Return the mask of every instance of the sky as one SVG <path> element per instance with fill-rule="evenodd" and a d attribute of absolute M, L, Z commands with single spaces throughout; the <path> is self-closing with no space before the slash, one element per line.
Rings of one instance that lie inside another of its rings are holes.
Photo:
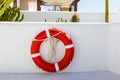
<path fill-rule="evenodd" d="M 80 2 L 78 4 L 78 11 L 83 12 L 92 12 L 90 11 L 95 12 L 104 12 L 105 8 L 104 10 L 105 4 L 105 0 L 80 0 Z"/>
<path fill-rule="evenodd" d="M 78 11 L 83 12 L 105 12 L 105 0 L 80 0 L 80 2 L 78 4 Z M 109 0 L 109 11 L 112 12 L 120 12 L 120 0 Z"/>
<path fill-rule="evenodd" d="M 110 0 L 109 3 L 111 13 L 112 12 L 120 12 L 120 0 Z"/>

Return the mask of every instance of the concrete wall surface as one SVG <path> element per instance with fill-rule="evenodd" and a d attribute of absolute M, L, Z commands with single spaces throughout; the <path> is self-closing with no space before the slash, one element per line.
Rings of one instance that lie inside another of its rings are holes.
<path fill-rule="evenodd" d="M 13 22 L 1 22 L 0 25 L 0 56 L 0 72 L 2 72 L 7 73 L 5 72 L 12 73 L 42 73 L 43 71 L 38 68 L 34 63 L 32 60 L 30 49 L 31 48 L 31 44 L 34 38 L 38 33 L 47 28 L 50 28 L 55 27 L 60 29 L 64 31 L 69 34 L 73 41 L 75 48 L 75 54 L 72 63 L 67 68 L 62 71 L 65 72 L 71 72 L 90 71 L 94 71 L 98 70 L 103 71 L 108 71 L 109 69 L 108 60 L 109 48 L 108 50 L 109 39 L 108 41 L 109 31 L 109 24 L 101 23 L 90 23 L 86 24 L 82 23 L 49 23 L 31 22 L 23 22 L 17 23 Z"/>
<path fill-rule="evenodd" d="M 120 74 L 120 23 L 118 22 L 116 23 L 114 23 L 110 25 L 109 34 L 109 65 L 110 69 L 112 72 Z"/>
<path fill-rule="evenodd" d="M 70 20 L 71 16 L 75 13 L 74 12 L 68 13 L 70 12 L 27 12 L 23 11 L 22 13 L 24 13 L 25 17 L 23 21 L 24 22 L 17 23 L 19 22 L 0 22 L 0 48 L 0 72 L 17 73 L 39 73 L 44 72 L 41 70 L 33 63 L 30 52 L 31 44 L 34 38 L 38 33 L 47 28 L 55 27 L 60 29 L 64 31 L 70 35 L 74 43 L 75 47 L 75 55 L 71 65 L 66 68 L 63 72 L 71 72 L 90 71 L 94 71 L 98 70 L 103 71 L 111 71 L 120 74 L 120 66 L 119 61 L 120 54 L 119 56 L 120 51 L 119 48 L 120 40 L 119 33 L 120 35 L 119 13 L 110 13 L 109 19 L 110 23 L 108 24 L 104 23 L 104 13 L 76 13 L 80 18 L 80 23 L 69 23 L 71 22 L 65 23 L 57 23 L 55 22 L 59 16 L 59 18 L 61 17 L 65 19 Z M 47 23 L 43 21 L 47 18 Z"/>
<path fill-rule="evenodd" d="M 23 21 L 26 22 L 45 22 L 45 18 L 47 21 L 48 22 L 55 22 L 59 19 L 57 18 L 63 18 L 65 21 L 65 19 L 69 22 L 71 19 L 73 14 L 77 14 L 80 19 L 80 22 L 104 22 L 105 20 L 104 21 L 105 18 L 104 17 L 105 13 L 98 13 L 100 12 L 96 13 L 98 12 L 92 13 L 94 12 L 87 12 L 89 13 L 85 12 L 65 12 L 53 11 L 45 12 L 41 12 L 37 11 L 39 12 L 33 11 L 21 11 L 21 14 L 22 12 L 25 16 Z"/>
<path fill-rule="evenodd" d="M 54 11 L 50 12 L 52 11 L 47 12 L 43 12 L 29 11 L 21 11 L 21 14 L 22 12 L 25 16 L 23 21 L 26 22 L 45 22 L 45 18 L 47 21 L 48 22 L 56 22 L 57 19 L 60 18 L 66 19 L 68 22 L 70 21 L 72 16 L 74 13 L 77 14 L 80 19 L 80 22 L 85 22 L 83 23 L 88 22 L 86 23 L 91 22 L 100 22 L 104 23 L 105 21 L 105 13 L 103 12 L 99 13 L 101 12 L 58 12 L 60 11 L 56 12 Z M 109 13 L 109 22 L 112 23 L 116 22 L 120 22 L 120 13 L 118 12 L 114 13 L 116 12 L 113 12 Z"/>

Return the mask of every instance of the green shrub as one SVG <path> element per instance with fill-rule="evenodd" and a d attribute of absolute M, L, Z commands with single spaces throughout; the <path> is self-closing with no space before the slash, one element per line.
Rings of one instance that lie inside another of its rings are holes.
<path fill-rule="evenodd" d="M 10 4 L 13 0 L 0 0 L 0 16 L 5 13 L 3 12 L 8 8 Z"/>
<path fill-rule="evenodd" d="M 61 18 L 58 18 L 56 22 L 68 22 L 65 18 L 64 20 L 61 16 Z"/>
<path fill-rule="evenodd" d="M 73 14 L 72 18 L 71 18 L 70 22 L 79 22 L 80 20 L 77 14 Z"/>
<path fill-rule="evenodd" d="M 13 0 L 0 0 L 0 21 L 22 21 L 24 17 L 24 14 L 21 15 L 20 13 L 20 9 L 17 7 L 13 7 L 9 6 L 10 4 Z"/>
<path fill-rule="evenodd" d="M 18 22 L 23 20 L 24 16 L 24 14 L 20 15 L 20 9 L 17 7 L 12 7 L 8 6 L 10 7 L 6 9 L 4 13 L 4 15 L 3 13 L 1 17 L 0 15 L 0 21 L 16 21 L 14 22 L 18 21 Z"/>

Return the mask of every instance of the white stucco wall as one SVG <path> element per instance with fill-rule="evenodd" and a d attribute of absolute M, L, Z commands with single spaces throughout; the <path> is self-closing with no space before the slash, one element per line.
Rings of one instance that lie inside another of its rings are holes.
<path fill-rule="evenodd" d="M 110 12 L 109 17 L 110 23 L 113 23 L 120 22 L 120 13 L 118 12 L 115 13 L 115 12 L 111 13 Z"/>
<path fill-rule="evenodd" d="M 75 45 L 75 55 L 72 64 L 63 71 L 68 72 L 88 71 L 102 70 L 105 71 L 107 70 L 120 74 L 119 53 L 120 52 L 119 47 L 119 29 L 120 31 L 119 25 L 120 27 L 119 20 L 119 13 L 110 13 L 110 23 L 105 25 L 104 20 L 104 13 L 76 13 L 79 15 L 80 19 L 80 23 L 53 23 L 58 17 L 62 17 L 66 19 L 70 19 L 70 16 L 74 13 L 65 12 L 61 13 L 51 12 L 45 13 L 47 12 L 21 12 L 25 14 L 25 18 L 23 22 L 18 23 L 0 22 L 0 48 L 0 72 L 19 73 L 39 73 L 44 72 L 35 66 L 31 58 L 30 51 L 30 49 L 31 43 L 33 39 L 38 33 L 44 29 L 53 27 L 57 27 L 68 33 L 71 37 L 72 38 Z M 44 18 L 48 18 L 48 23 L 44 23 Z M 50 20 L 53 22 L 49 22 Z M 55 13 L 54 15 L 52 14 Z"/>
<path fill-rule="evenodd" d="M 75 55 L 71 65 L 67 67 L 64 71 L 67 72 L 89 71 L 95 71 L 97 70 L 104 71 L 108 70 L 108 24 L 101 23 L 101 24 L 94 23 L 94 24 L 90 23 L 86 24 L 82 23 L 76 24 L 77 23 L 70 24 L 60 23 L 62 24 L 54 23 L 45 23 L 31 22 L 13 23 L 7 23 L 1 22 L 0 25 L 0 49 L 0 72 L 17 73 L 39 73 L 43 72 L 43 71 L 36 67 L 31 58 L 30 49 L 32 41 L 37 34 L 44 29 L 54 27 L 61 29 L 70 35 L 74 43 L 75 47 Z"/>
<path fill-rule="evenodd" d="M 104 18 L 105 14 L 103 13 L 102 13 L 94 12 L 96 13 L 92 12 L 53 12 L 55 11 L 51 12 L 34 12 L 36 11 L 32 12 L 22 11 L 21 14 L 22 12 L 25 16 L 23 21 L 25 22 L 29 22 L 27 21 L 32 22 L 45 22 L 45 18 L 47 21 L 48 22 L 57 22 L 55 21 L 59 18 L 62 18 L 67 20 L 69 22 L 73 14 L 76 13 L 80 19 L 80 22 L 104 22 L 105 16 Z"/>
<path fill-rule="evenodd" d="M 110 34 L 109 43 L 110 41 L 109 46 L 109 63 L 110 71 L 112 71 L 112 72 L 120 74 L 120 23 L 113 23 L 115 24 L 111 24 L 110 27 L 109 36 Z"/>
<path fill-rule="evenodd" d="M 21 14 L 22 12 L 25 16 L 23 21 L 25 22 L 29 22 L 27 21 L 32 22 L 45 22 L 45 19 L 47 19 L 47 22 L 56 22 L 57 19 L 62 17 L 64 19 L 68 20 L 68 22 L 69 22 L 71 18 L 74 13 L 78 14 L 79 18 L 80 18 L 80 22 L 100 22 L 104 23 L 105 21 L 105 13 L 103 12 L 32 12 L 22 11 Z M 109 15 L 109 22 L 112 23 L 116 22 L 120 22 L 120 13 L 118 12 L 110 12 Z"/>

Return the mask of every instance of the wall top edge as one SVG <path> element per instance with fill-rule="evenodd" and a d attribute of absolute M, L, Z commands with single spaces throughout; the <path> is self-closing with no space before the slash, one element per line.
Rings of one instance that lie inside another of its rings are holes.
<path fill-rule="evenodd" d="M 87 11 L 83 12 L 79 11 L 76 12 L 72 11 L 71 12 L 67 11 L 20 11 L 26 13 L 106 13 L 104 12 L 92 12 L 88 11 L 88 12 Z"/>
<path fill-rule="evenodd" d="M 86 25 L 91 24 L 108 24 L 110 23 L 100 22 L 79 22 L 81 23 L 77 22 L 72 22 L 74 23 L 70 22 L 72 23 L 66 22 L 0 22 L 0 24 L 64 24 L 65 25 L 74 24 L 78 25 L 79 24 L 88 24 Z"/>
<path fill-rule="evenodd" d="M 101 13 L 105 14 L 105 12 L 101 12 L 93 11 L 95 12 L 91 11 L 76 11 L 78 12 L 70 11 L 72 12 L 66 11 L 29 11 L 21 10 L 21 12 L 28 13 Z M 120 12 L 109 12 L 109 14 L 119 13 L 120 15 Z"/>

